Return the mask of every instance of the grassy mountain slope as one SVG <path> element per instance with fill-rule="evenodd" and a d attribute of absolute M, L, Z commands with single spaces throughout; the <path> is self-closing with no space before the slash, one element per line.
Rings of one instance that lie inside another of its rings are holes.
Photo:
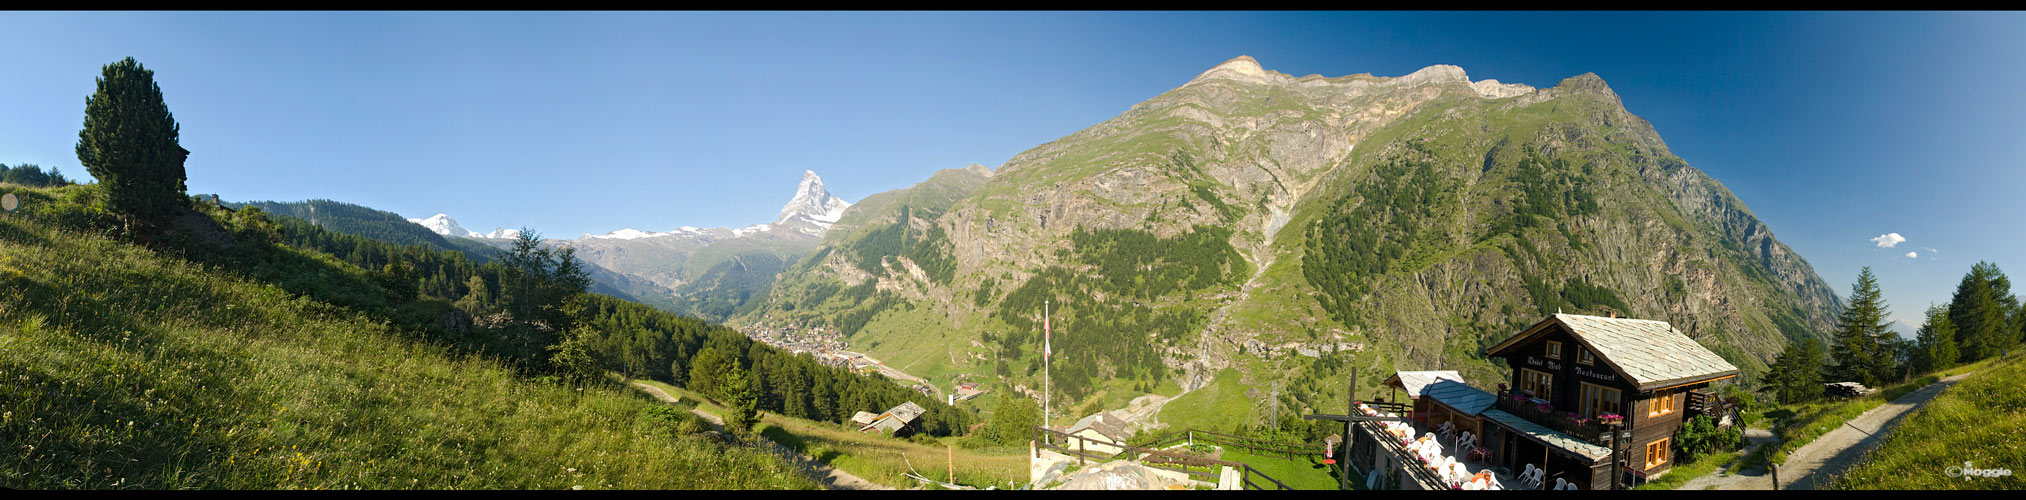
<path fill-rule="evenodd" d="M 0 409 L 0 485 L 15 488 L 812 488 L 778 459 L 743 448 L 727 449 L 699 437 L 675 437 L 642 410 L 653 403 L 632 391 L 608 385 L 577 386 L 523 378 L 501 363 L 418 340 L 365 315 L 219 269 L 170 258 L 94 235 L 55 229 L 80 213 L 72 208 L 85 186 L 56 189 L 6 189 L 23 198 L 23 209 L 0 218 L 0 318 Z M 323 254 L 283 248 L 276 265 L 294 266 L 296 275 L 334 283 L 363 281 L 367 273 Z"/>
<path fill-rule="evenodd" d="M 1558 310 L 1667 320 L 1755 377 L 1787 341 L 1824 335 L 1841 305 L 1821 278 L 1719 183 L 1672 155 L 1648 123 L 1630 114 L 1600 78 L 1584 74 L 1547 89 L 1469 81 L 1460 68 L 1436 65 L 1399 78 L 1294 76 L 1270 72 L 1241 56 L 1098 125 L 1021 153 L 949 208 L 917 207 L 854 228 L 788 271 L 747 323 L 828 323 L 889 364 L 939 382 L 971 377 L 996 382 L 999 389 L 1030 390 L 1039 387 L 1042 303 L 1053 307 L 1057 397 L 1107 401 L 1172 381 L 1189 390 L 1205 387 L 1223 370 L 1236 368 L 1246 392 L 1221 396 L 1299 409 L 1340 404 L 1347 369 L 1361 368 L 1368 390 L 1393 369 L 1458 369 L 1479 385 L 1494 385 L 1499 367 L 1483 358 L 1483 348 Z"/>

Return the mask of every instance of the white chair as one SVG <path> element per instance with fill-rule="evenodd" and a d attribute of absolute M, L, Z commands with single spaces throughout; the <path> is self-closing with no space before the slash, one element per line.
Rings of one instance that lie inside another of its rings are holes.
<path fill-rule="evenodd" d="M 1532 476 L 1537 469 L 1533 464 L 1529 463 L 1524 466 L 1523 471 L 1516 475 L 1515 478 L 1521 486 L 1531 489 L 1537 489 L 1537 486 L 1531 484 L 1531 480 Z"/>
<path fill-rule="evenodd" d="M 1532 489 L 1536 490 L 1543 489 L 1545 478 L 1545 468 L 1532 468 L 1530 463 L 1529 465 L 1531 470 L 1530 474 L 1524 477 L 1528 489 Z"/>
<path fill-rule="evenodd" d="M 1487 490 L 1502 490 L 1507 489 L 1497 480 L 1495 475 L 1487 476 Z"/>
<path fill-rule="evenodd" d="M 1573 484 L 1569 483 L 1563 478 L 1557 476 L 1556 480 L 1556 484 L 1553 490 L 1563 490 L 1574 489 Z"/>

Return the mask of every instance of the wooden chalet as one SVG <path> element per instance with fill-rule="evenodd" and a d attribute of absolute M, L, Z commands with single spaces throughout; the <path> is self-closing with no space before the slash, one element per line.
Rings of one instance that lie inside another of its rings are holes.
<path fill-rule="evenodd" d="M 1492 408 L 1481 411 L 1483 446 L 1491 450 L 1496 463 L 1516 472 L 1528 464 L 1547 468 L 1547 484 L 1559 477 L 1586 489 L 1610 489 L 1613 453 L 1627 474 L 1646 478 L 1666 471 L 1674 465 L 1671 437 L 1694 413 L 1710 413 L 1718 419 L 1726 410 L 1711 403 L 1719 400 L 1708 388 L 1712 382 L 1735 377 L 1740 370 L 1665 322 L 1556 313 L 1490 348 L 1486 356 L 1505 359 L 1512 370 L 1508 383 L 1512 390 L 1498 395 Z M 1622 415 L 1623 425 L 1614 429 L 1599 422 L 1599 415 Z M 1631 431 L 1630 438 L 1614 443 L 1614 431 Z"/>

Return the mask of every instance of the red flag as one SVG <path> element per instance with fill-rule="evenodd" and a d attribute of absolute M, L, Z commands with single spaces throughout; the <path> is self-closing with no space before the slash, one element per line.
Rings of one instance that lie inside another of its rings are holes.
<path fill-rule="evenodd" d="M 1049 319 L 1044 316 L 1044 361 L 1048 360 L 1048 359 L 1052 353 L 1052 335 L 1050 329 Z"/>

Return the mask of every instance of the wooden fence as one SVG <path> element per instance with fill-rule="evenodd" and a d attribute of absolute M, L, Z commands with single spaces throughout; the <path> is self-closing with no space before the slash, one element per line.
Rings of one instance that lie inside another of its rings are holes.
<path fill-rule="evenodd" d="M 1241 483 L 1245 489 L 1261 490 L 1268 489 L 1291 490 L 1294 489 L 1244 463 L 1211 458 L 1083 437 L 1036 426 L 1034 427 L 1037 449 L 1046 448 L 1063 454 L 1077 457 L 1080 465 L 1086 460 L 1100 461 L 1124 458 L 1138 459 L 1147 467 L 1178 472 L 1213 483 L 1221 480 L 1217 467 L 1229 467 L 1240 472 Z M 1121 451 L 1108 454 L 1088 450 L 1092 445 L 1113 448 Z M 1253 475 L 1263 479 L 1266 483 L 1254 483 Z M 1195 470 L 1196 466 L 1212 470 Z"/>

